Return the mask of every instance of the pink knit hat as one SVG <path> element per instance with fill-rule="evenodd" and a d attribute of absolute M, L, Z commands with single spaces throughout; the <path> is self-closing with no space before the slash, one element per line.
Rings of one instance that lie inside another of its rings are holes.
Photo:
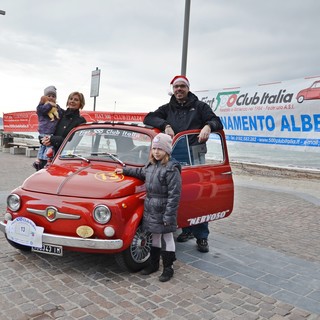
<path fill-rule="evenodd" d="M 152 148 L 157 148 L 161 149 L 170 155 L 172 151 L 172 139 L 169 135 L 162 133 L 160 133 L 154 137 L 152 144 Z"/>

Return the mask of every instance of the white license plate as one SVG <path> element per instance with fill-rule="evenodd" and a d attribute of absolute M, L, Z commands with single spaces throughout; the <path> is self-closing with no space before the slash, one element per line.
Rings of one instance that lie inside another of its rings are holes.
<path fill-rule="evenodd" d="M 47 254 L 59 256 L 62 256 L 63 254 L 63 248 L 62 246 L 47 244 L 43 243 L 42 248 L 32 247 L 31 251 L 35 252 Z"/>
<path fill-rule="evenodd" d="M 12 221 L 8 221 L 6 226 L 6 230 L 7 238 L 12 241 L 25 246 L 36 247 L 42 247 L 42 237 L 44 229 L 43 227 L 36 226 L 34 222 L 28 218 L 22 217 L 18 217 Z"/>

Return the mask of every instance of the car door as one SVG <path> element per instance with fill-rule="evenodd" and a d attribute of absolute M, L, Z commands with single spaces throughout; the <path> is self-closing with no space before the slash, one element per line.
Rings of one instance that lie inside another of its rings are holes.
<path fill-rule="evenodd" d="M 199 129 L 194 131 L 183 132 L 175 136 L 173 144 L 173 148 L 172 157 L 179 161 L 182 166 L 182 190 L 180 203 L 178 213 L 178 227 L 184 227 L 224 218 L 230 215 L 233 209 L 234 193 L 234 188 L 231 169 L 229 162 L 225 137 L 223 131 L 211 133 L 209 138 L 206 144 L 193 144 L 199 133 Z"/>

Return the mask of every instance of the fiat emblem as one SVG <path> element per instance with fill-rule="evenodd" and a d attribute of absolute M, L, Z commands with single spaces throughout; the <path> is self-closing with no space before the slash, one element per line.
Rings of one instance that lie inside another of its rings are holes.
<path fill-rule="evenodd" d="M 51 221 L 55 220 L 57 211 L 56 209 L 52 207 L 48 207 L 46 210 L 46 218 L 50 221 Z"/>

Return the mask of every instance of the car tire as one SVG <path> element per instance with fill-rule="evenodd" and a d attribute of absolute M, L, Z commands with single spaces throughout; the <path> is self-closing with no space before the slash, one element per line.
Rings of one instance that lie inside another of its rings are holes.
<path fill-rule="evenodd" d="M 115 255 L 115 259 L 120 268 L 125 271 L 137 272 L 144 268 L 147 264 L 150 257 L 150 253 L 152 242 L 152 234 L 148 232 L 143 232 L 140 225 L 139 226 L 129 247 L 125 250 Z"/>
<path fill-rule="evenodd" d="M 297 100 L 299 102 L 297 103 L 302 103 L 304 100 L 304 96 L 299 96 Z"/>

